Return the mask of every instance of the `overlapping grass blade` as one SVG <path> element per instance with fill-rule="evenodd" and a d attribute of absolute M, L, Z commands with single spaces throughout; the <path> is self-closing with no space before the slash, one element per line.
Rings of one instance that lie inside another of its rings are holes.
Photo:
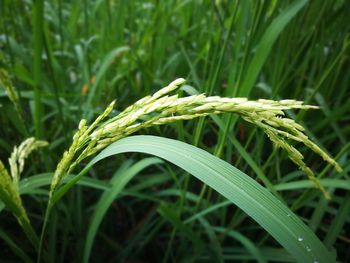
<path fill-rule="evenodd" d="M 98 87 L 103 77 L 106 73 L 110 66 L 112 62 L 116 60 L 116 58 L 125 52 L 129 51 L 130 48 L 127 46 L 122 46 L 124 47 L 119 47 L 114 49 L 107 54 L 104 58 L 98 71 L 96 74 L 96 79 L 92 85 L 90 90 L 89 93 L 86 104 L 86 109 L 90 109 L 91 105 L 93 102 L 93 100 L 97 101 L 100 97 L 101 91 L 98 91 Z"/>
<path fill-rule="evenodd" d="M 285 183 L 283 183 L 275 185 L 275 189 L 278 191 L 294 190 L 299 189 L 307 188 L 311 188 L 313 187 L 311 182 L 306 180 L 298 180 L 300 181 L 296 181 Z M 339 179 L 321 179 L 320 182 L 324 187 L 338 188 L 340 189 L 349 190 L 350 192 L 350 182 L 349 180 Z"/>
<path fill-rule="evenodd" d="M 184 234 L 185 237 L 192 242 L 192 243 L 197 251 L 203 249 L 204 245 L 203 241 L 201 239 L 198 234 L 197 234 L 188 226 L 183 223 L 183 222 L 172 208 L 171 205 L 164 202 L 162 202 L 159 207 L 158 209 L 158 213 L 160 213 L 162 217 L 171 222 L 172 225 L 179 231 Z"/>
<path fill-rule="evenodd" d="M 98 229 L 108 209 L 112 203 L 130 180 L 142 170 L 148 166 L 161 163 L 162 161 L 158 158 L 148 158 L 142 160 L 122 171 L 118 170 L 115 174 L 110 181 L 111 189 L 104 192 L 96 205 L 96 208 L 92 217 L 87 233 L 84 250 L 83 254 L 84 256 L 83 262 L 89 262 L 89 258 L 91 253 L 91 249 Z"/>
<path fill-rule="evenodd" d="M 346 223 L 346 221 L 350 213 L 350 192 L 348 192 L 342 199 L 341 203 L 340 208 L 338 212 L 333 220 L 329 230 L 324 240 L 325 245 L 329 248 L 331 248 L 334 244 L 337 238 L 341 233 L 343 230 Z"/>
<path fill-rule="evenodd" d="M 240 233 L 236 231 L 231 230 L 227 232 L 227 229 L 220 227 L 215 227 L 214 230 L 220 233 L 227 233 L 228 236 L 240 242 L 252 255 L 257 262 L 261 263 L 265 263 L 266 261 L 259 248 L 250 240 L 246 237 Z"/>
<path fill-rule="evenodd" d="M 242 84 L 239 94 L 241 96 L 248 96 L 250 93 L 257 78 L 262 67 L 266 61 L 267 57 L 273 46 L 277 38 L 286 26 L 295 15 L 307 4 L 308 0 L 299 0 L 297 1 L 293 1 L 293 3 L 277 17 L 274 20 L 265 32 L 257 47 L 257 49 L 245 75 L 246 76 Z"/>

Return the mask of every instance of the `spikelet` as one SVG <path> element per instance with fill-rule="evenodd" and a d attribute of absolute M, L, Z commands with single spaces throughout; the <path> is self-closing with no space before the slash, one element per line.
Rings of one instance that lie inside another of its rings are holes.
<path fill-rule="evenodd" d="M 21 200 L 17 185 L 16 186 L 12 180 L 12 179 L 1 160 L 0 161 L 0 200 L 3 201 L 6 206 L 11 210 L 13 214 L 17 219 L 19 223 L 22 227 L 25 225 L 29 224 L 29 219 L 26 212 Z"/>
<path fill-rule="evenodd" d="M 7 71 L 4 69 L 0 68 L 0 87 L 4 88 L 10 100 L 13 104 L 18 115 L 21 121 L 24 123 L 23 115 L 23 111 L 21 107 L 18 93 L 15 87 L 12 83 Z"/>
<path fill-rule="evenodd" d="M 2 161 L 0 159 L 0 198 L 4 203 L 12 212 L 28 236 L 35 241 L 35 237 L 32 236 L 30 222 L 25 209 L 23 206 L 18 186 L 18 183 L 20 179 L 20 175 L 23 171 L 25 162 L 25 160 L 29 155 L 33 151 L 41 147 L 47 146 L 49 144 L 45 141 L 37 140 L 34 138 L 28 138 L 17 147 L 16 145 L 9 159 L 9 163 L 11 172 L 11 177 L 9 174 Z"/>
<path fill-rule="evenodd" d="M 33 137 L 31 137 L 22 142 L 18 147 L 16 145 L 14 148 L 10 158 L 9 159 L 10 168 L 11 172 L 11 175 L 15 184 L 17 185 L 19 181 L 20 177 L 20 174 L 23 172 L 25 160 L 29 155 L 31 152 L 41 147 L 44 147 L 48 145 L 48 142 L 40 140 L 37 140 Z"/>

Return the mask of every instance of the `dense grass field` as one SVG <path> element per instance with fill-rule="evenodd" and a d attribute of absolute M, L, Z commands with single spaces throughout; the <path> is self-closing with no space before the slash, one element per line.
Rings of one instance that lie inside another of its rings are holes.
<path fill-rule="evenodd" d="M 182 0 L 153 1 L 101 0 L 67 1 L 61 0 L 0 0 L 0 262 L 327 262 L 350 262 L 350 58 L 350 0 L 290 0 L 286 1 Z M 307 110 L 296 101 L 320 107 Z"/>

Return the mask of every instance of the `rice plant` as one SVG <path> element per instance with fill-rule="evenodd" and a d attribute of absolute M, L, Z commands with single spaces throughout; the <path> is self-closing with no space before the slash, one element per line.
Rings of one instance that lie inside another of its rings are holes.
<path fill-rule="evenodd" d="M 346 1 L 182 1 L 33 1 L 0 1 L 0 232 L 1 262 L 237 262 L 348 262 L 349 258 L 349 154 L 349 18 L 350 4 Z"/>

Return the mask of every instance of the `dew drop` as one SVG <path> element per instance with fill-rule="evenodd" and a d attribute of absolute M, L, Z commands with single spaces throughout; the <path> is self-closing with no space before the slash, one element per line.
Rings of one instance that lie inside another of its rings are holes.
<path fill-rule="evenodd" d="M 319 262 L 316 258 L 315 260 L 314 258 L 313 263 L 319 263 Z"/>
<path fill-rule="evenodd" d="M 291 214 L 289 213 L 287 213 L 287 217 L 291 217 Z"/>
<path fill-rule="evenodd" d="M 298 239 L 299 242 L 302 242 L 304 240 L 303 236 L 299 236 Z"/>
<path fill-rule="evenodd" d="M 306 246 L 306 248 L 307 252 L 311 252 L 311 248 L 308 246 Z"/>

